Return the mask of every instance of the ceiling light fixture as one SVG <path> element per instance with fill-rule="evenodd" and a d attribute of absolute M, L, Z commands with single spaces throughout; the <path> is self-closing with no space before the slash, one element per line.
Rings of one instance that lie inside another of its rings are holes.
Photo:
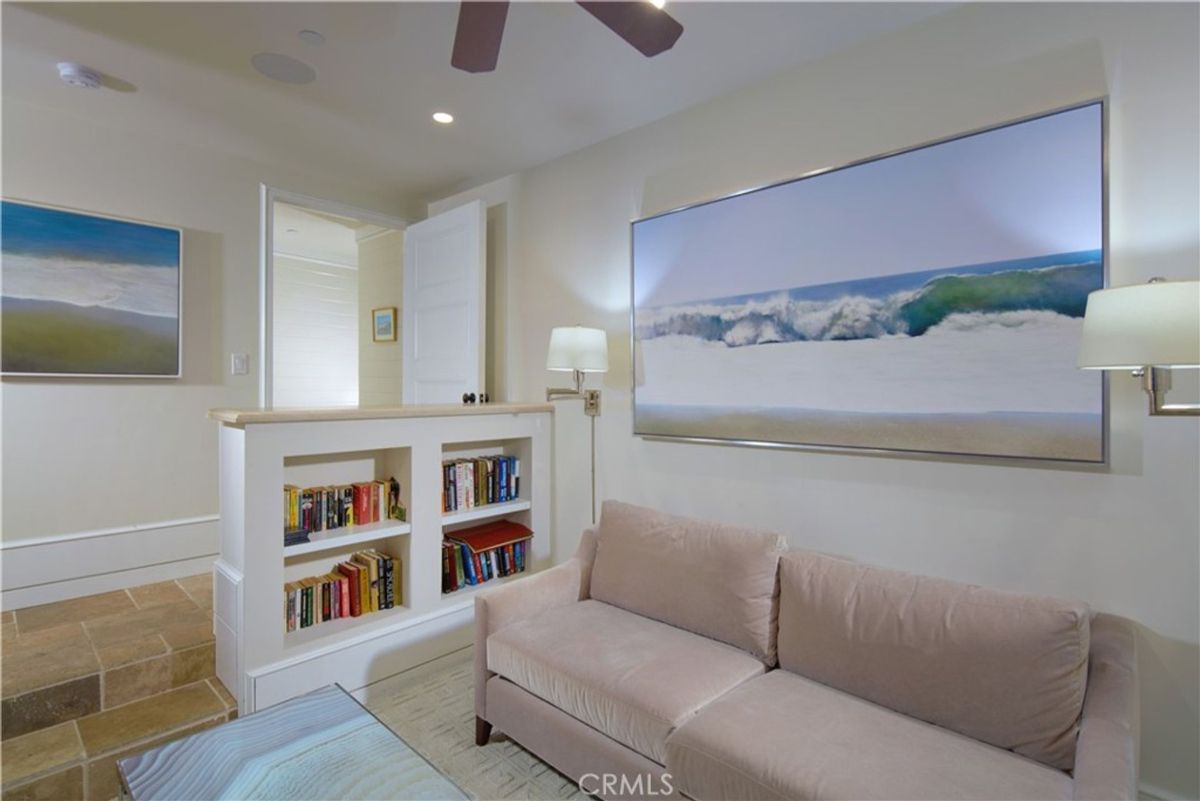
<path fill-rule="evenodd" d="M 261 52 L 254 55 L 251 59 L 252 67 L 261 74 L 271 79 L 286 83 L 299 85 L 313 82 L 316 77 L 315 69 L 307 64 L 284 54 L 265 52 Z"/>
<path fill-rule="evenodd" d="M 452 114 L 441 111 L 432 113 L 432 119 L 439 124 L 449 124 L 453 122 L 454 118 Z"/>
<path fill-rule="evenodd" d="M 304 43 L 314 46 L 319 46 L 325 43 L 325 36 L 317 31 L 309 29 L 305 29 L 298 32 L 297 36 Z"/>
<path fill-rule="evenodd" d="M 89 68 L 73 62 L 62 62 L 57 64 L 60 79 L 69 85 L 80 88 L 94 89 L 99 87 L 101 82 L 100 74 Z"/>

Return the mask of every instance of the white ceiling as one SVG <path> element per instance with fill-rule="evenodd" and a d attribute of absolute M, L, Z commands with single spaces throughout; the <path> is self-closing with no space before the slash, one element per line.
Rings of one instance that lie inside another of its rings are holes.
<path fill-rule="evenodd" d="M 429 198 L 445 190 L 502 176 L 549 160 L 792 67 L 918 21 L 949 6 L 926 3 L 809 3 L 671 2 L 666 8 L 686 29 L 674 49 L 647 60 L 572 2 L 513 3 L 496 72 L 474 76 L 449 67 L 457 13 L 456 3 L 3 3 L 3 94 L 37 104 L 74 107 L 79 113 L 259 160 L 307 164 L 315 170 L 336 172 L 349 181 L 389 185 L 400 197 Z M 317 82 L 299 87 L 270 81 L 251 70 L 250 56 L 264 50 L 288 54 L 314 66 Z M 58 82 L 55 62 L 76 60 L 110 75 L 109 89 L 88 92 Z M 312 47 L 295 36 L 306 27 L 325 34 L 326 44 Z M 458 119 L 451 127 L 434 124 L 429 115 L 438 108 L 453 112 Z"/>
<path fill-rule="evenodd" d="M 381 229 L 358 220 L 314 211 L 283 202 L 276 202 L 273 207 L 273 244 L 275 253 L 318 260 L 353 268 L 357 268 L 358 256 L 358 236 L 360 229 L 369 229 L 373 232 Z"/>

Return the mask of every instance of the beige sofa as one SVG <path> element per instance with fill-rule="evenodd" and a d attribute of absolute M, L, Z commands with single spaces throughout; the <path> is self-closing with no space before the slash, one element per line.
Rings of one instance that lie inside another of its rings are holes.
<path fill-rule="evenodd" d="M 787 548 L 779 535 L 692 520 L 607 501 L 598 530 L 585 532 L 577 555 L 556 567 L 476 598 L 476 684 L 477 744 L 486 744 L 493 725 L 596 795 L 606 798 L 686 796 L 699 799 L 1121 799 L 1136 797 L 1138 718 L 1134 640 L 1131 623 L 1075 603 L 1042 596 L 1013 594 L 886 570 Z"/>

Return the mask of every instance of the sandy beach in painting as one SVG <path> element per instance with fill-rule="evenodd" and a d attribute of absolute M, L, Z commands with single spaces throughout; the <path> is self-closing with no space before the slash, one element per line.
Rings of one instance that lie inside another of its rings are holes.
<path fill-rule="evenodd" d="M 849 448 L 881 449 L 952 454 L 1003 456 L 1093 462 L 1102 460 L 1102 450 L 1094 435 L 1098 420 L 1092 415 L 1057 413 L 1008 414 L 1000 413 L 923 415 L 885 414 L 857 414 L 822 410 L 743 407 L 662 406 L 650 404 L 638 406 L 636 433 L 641 434 Z"/>

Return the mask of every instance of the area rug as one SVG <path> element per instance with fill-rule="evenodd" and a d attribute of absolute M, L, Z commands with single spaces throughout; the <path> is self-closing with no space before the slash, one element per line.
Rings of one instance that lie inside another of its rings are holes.
<path fill-rule="evenodd" d="M 415 678 L 403 675 L 374 684 L 366 690 L 366 705 L 376 716 L 464 791 L 480 801 L 504 799 L 588 799 L 572 781 L 498 732 L 494 732 L 487 746 L 477 747 L 474 743 L 473 679 L 471 653 L 469 649 L 441 662 L 434 671 L 413 671 Z"/>

